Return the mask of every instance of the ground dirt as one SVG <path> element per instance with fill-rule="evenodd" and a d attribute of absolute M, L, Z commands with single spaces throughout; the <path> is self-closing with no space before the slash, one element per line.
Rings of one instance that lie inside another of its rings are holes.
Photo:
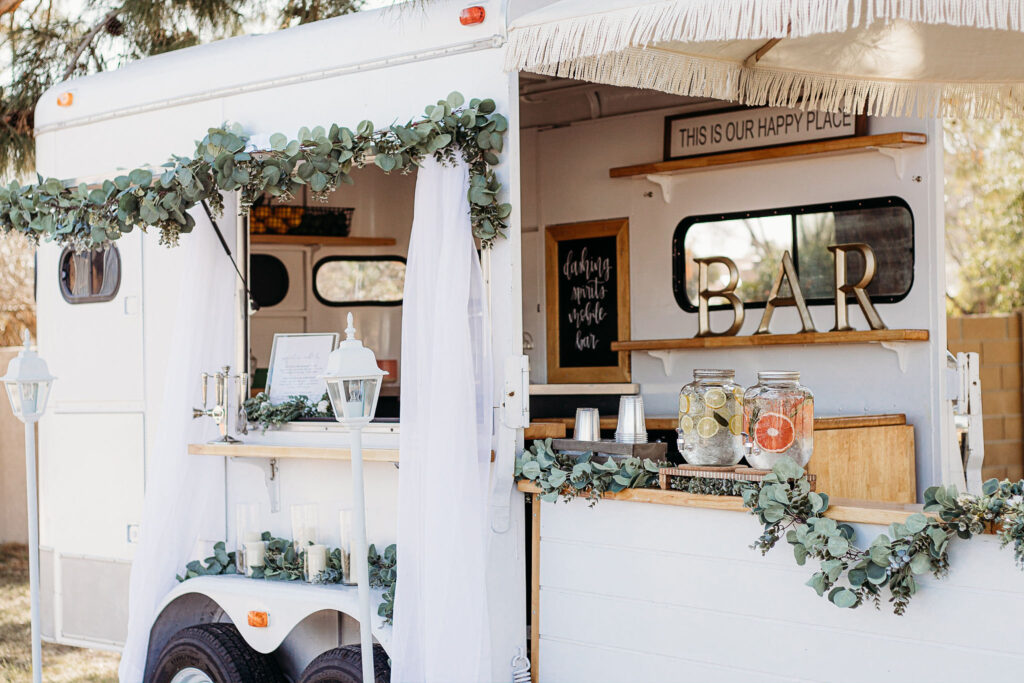
<path fill-rule="evenodd" d="M 31 681 L 30 612 L 27 547 L 17 544 L 2 544 L 0 548 L 0 683 L 27 683 Z M 115 653 L 56 645 L 44 642 L 42 646 L 43 668 L 43 680 L 47 683 L 116 683 L 119 656 Z"/>

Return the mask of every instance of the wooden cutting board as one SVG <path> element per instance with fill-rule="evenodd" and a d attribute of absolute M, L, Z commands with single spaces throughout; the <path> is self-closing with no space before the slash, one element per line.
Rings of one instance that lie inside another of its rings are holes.
<path fill-rule="evenodd" d="M 814 434 L 814 453 L 806 469 L 817 476 L 817 491 L 829 493 L 830 497 L 898 503 L 917 503 L 915 446 L 913 426 L 904 424 L 831 429 L 816 428 Z"/>

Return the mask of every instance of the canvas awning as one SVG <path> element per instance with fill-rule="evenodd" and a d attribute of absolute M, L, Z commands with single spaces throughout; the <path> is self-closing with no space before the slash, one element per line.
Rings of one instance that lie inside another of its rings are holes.
<path fill-rule="evenodd" d="M 1024 0 L 562 0 L 518 18 L 510 26 L 506 68 L 608 84 L 658 90 L 681 95 L 722 99 L 749 105 L 787 106 L 883 115 L 1005 117 L 1024 115 Z"/>

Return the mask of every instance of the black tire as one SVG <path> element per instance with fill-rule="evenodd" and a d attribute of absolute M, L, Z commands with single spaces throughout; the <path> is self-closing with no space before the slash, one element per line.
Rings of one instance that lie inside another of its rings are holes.
<path fill-rule="evenodd" d="M 284 679 L 274 660 L 269 656 L 258 653 L 248 646 L 234 625 L 227 623 L 208 623 L 185 628 L 173 635 L 158 657 L 150 683 L 168 683 L 181 671 L 190 667 L 205 672 L 214 683 L 283 683 Z"/>
<path fill-rule="evenodd" d="M 360 645 L 349 645 L 324 652 L 312 661 L 304 671 L 298 683 L 363 683 L 361 649 Z M 375 683 L 390 683 L 390 667 L 388 655 L 380 644 L 373 644 Z"/>

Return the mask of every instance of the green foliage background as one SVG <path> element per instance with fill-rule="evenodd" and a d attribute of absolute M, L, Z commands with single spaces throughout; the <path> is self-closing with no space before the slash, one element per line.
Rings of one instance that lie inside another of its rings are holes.
<path fill-rule="evenodd" d="M 1024 153 L 1024 120 L 989 121 L 956 119 L 946 121 L 944 142 L 947 275 L 947 308 L 951 314 L 1007 313 L 1024 305 Z"/>

